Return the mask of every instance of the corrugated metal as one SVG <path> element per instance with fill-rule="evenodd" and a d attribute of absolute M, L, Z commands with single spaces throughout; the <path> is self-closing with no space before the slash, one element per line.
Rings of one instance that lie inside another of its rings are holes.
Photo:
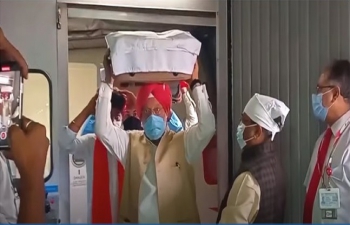
<path fill-rule="evenodd" d="M 280 99 L 288 105 L 291 110 L 283 131 L 279 134 L 277 139 L 280 149 L 280 154 L 283 159 L 288 179 L 288 195 L 287 222 L 301 222 L 305 190 L 303 183 L 315 141 L 320 132 L 320 126 L 313 116 L 310 101 L 310 97 L 315 88 L 320 72 L 333 58 L 349 58 L 349 8 L 350 2 L 346 0 L 318 1 L 311 1 L 301 0 L 297 1 L 257 0 L 238 0 L 233 2 L 233 23 L 232 28 L 233 50 L 233 112 L 233 127 L 237 127 L 243 107 L 254 93 L 266 94 Z M 234 160 L 236 170 L 240 160 L 240 151 L 233 136 L 235 149 Z"/>

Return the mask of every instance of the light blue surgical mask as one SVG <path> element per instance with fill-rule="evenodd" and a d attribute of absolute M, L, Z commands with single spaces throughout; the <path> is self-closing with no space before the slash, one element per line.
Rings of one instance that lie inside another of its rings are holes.
<path fill-rule="evenodd" d="M 87 120 L 87 122 L 86 122 L 81 134 L 82 135 L 93 133 L 95 133 L 94 129 L 95 127 L 95 116 L 91 115 Z"/>
<path fill-rule="evenodd" d="M 328 113 L 329 108 L 333 105 L 333 104 L 329 107 L 328 108 L 323 106 L 323 95 L 324 95 L 331 91 L 332 89 L 328 91 L 323 93 L 316 94 L 312 94 L 312 102 L 313 112 L 316 118 L 322 121 L 325 121 L 326 118 Z"/>
<path fill-rule="evenodd" d="M 162 117 L 156 115 L 153 115 L 149 116 L 143 125 L 145 134 L 150 140 L 157 140 L 162 136 L 165 131 L 166 127 L 166 123 Z"/>
<path fill-rule="evenodd" d="M 237 132 L 236 135 L 237 141 L 241 149 L 242 149 L 246 146 L 247 142 L 253 139 L 255 138 L 253 137 L 249 138 L 246 140 L 244 140 L 244 131 L 246 127 L 252 127 L 257 125 L 258 124 L 248 125 L 249 126 L 244 125 L 241 121 L 237 128 Z"/>
<path fill-rule="evenodd" d="M 171 110 L 171 117 L 169 122 L 168 123 L 169 129 L 177 133 L 178 132 L 183 130 L 182 122 L 180 120 L 174 111 Z"/>

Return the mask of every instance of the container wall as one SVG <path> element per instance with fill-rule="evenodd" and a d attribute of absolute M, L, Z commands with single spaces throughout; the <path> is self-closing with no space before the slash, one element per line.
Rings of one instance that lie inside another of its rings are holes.
<path fill-rule="evenodd" d="M 315 142 L 322 128 L 313 116 L 311 105 L 311 95 L 315 90 L 318 77 L 323 68 L 334 58 L 349 59 L 349 1 L 344 0 L 324 1 L 308 1 L 304 0 L 294 1 L 262 0 L 258 1 L 246 0 L 234 0 L 232 7 L 233 76 L 233 127 L 237 127 L 243 107 L 254 93 L 259 93 L 274 96 L 285 102 L 291 110 L 283 130 L 277 137 L 277 141 L 281 157 L 285 166 L 288 183 L 288 204 L 286 216 L 288 222 L 301 222 L 305 189 L 303 183 Z M 234 148 L 234 166 L 236 170 L 240 160 L 240 150 L 233 136 Z"/>

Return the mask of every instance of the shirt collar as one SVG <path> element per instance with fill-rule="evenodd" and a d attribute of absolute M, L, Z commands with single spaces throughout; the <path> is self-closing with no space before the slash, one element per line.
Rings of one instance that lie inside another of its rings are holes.
<path fill-rule="evenodd" d="M 334 123 L 331 127 L 332 132 L 334 136 L 336 136 L 338 131 L 341 131 L 339 130 L 343 128 L 342 127 L 350 118 L 350 111 L 349 111 L 346 113 Z"/>

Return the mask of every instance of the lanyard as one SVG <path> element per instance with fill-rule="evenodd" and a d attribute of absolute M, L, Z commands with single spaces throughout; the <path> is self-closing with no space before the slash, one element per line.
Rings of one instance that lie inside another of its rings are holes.
<path fill-rule="evenodd" d="M 321 174 L 322 182 L 322 187 L 324 187 L 325 189 L 326 185 L 324 179 L 325 172 L 328 178 L 328 186 L 330 189 L 330 177 L 332 174 L 332 162 L 333 156 L 339 141 L 346 128 L 350 125 L 350 120 L 348 120 L 341 128 L 337 133 L 333 144 L 332 149 L 328 158 L 327 162 L 322 171 L 321 171 L 319 159 L 317 163 L 318 164 L 318 168 Z M 320 146 L 322 146 L 323 142 L 323 139 L 322 141 Z"/>

